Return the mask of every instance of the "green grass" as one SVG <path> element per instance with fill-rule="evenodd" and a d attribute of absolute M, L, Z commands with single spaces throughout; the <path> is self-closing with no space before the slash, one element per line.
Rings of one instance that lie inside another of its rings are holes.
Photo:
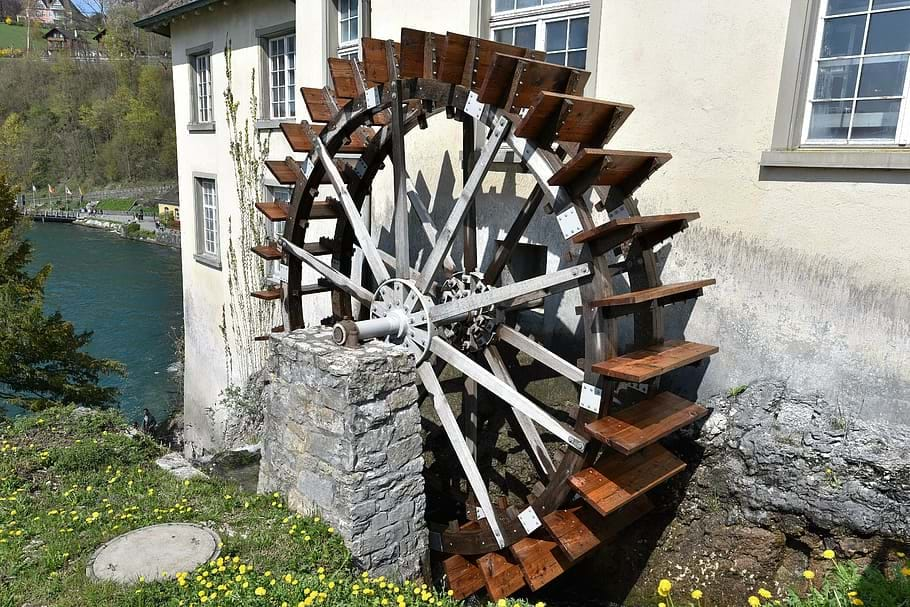
<path fill-rule="evenodd" d="M 179 481 L 153 464 L 162 450 L 148 438 L 125 436 L 123 421 L 115 411 L 79 416 L 63 407 L 0 424 L 0 607 L 39 605 L 63 607 L 93 605 L 142 607 L 208 605 L 297 607 L 301 605 L 371 607 L 376 605 L 454 607 L 460 605 L 441 591 L 404 582 L 365 577 L 353 569 L 341 538 L 317 517 L 290 513 L 279 495 L 244 494 L 235 485 L 215 479 Z M 165 522 L 194 522 L 211 526 L 222 536 L 222 558 L 191 572 L 170 572 L 158 580 L 148 580 L 129 586 L 90 582 L 85 573 L 88 558 L 99 545 L 132 529 Z"/>
<path fill-rule="evenodd" d="M 95 207 L 99 210 L 112 211 L 129 211 L 135 203 L 135 200 L 131 199 L 107 199 L 99 202 L 99 204 Z"/>
<path fill-rule="evenodd" d="M 24 26 L 10 25 L 0 22 L 0 49 L 10 48 L 17 49 L 26 49 L 27 43 L 27 28 Z M 43 51 L 46 47 L 46 42 L 42 37 L 46 30 L 40 30 L 32 29 L 32 38 L 31 42 L 33 50 Z"/>
<path fill-rule="evenodd" d="M 897 552 L 893 556 L 904 561 L 884 571 L 876 565 L 861 567 L 851 561 L 838 561 L 833 551 L 827 550 L 820 556 L 831 561 L 831 565 L 827 573 L 818 575 L 810 570 L 803 572 L 804 582 L 797 588 L 792 588 L 779 597 L 765 588 L 756 588 L 754 595 L 750 596 L 744 604 L 750 607 L 846 607 L 867 605 L 871 607 L 910 607 L 910 561 L 906 560 L 906 554 Z M 679 592 L 669 580 L 663 579 L 659 584 L 655 598 L 655 605 L 667 607 L 722 607 L 717 603 L 713 602 L 709 596 L 696 589 L 690 592 Z"/>

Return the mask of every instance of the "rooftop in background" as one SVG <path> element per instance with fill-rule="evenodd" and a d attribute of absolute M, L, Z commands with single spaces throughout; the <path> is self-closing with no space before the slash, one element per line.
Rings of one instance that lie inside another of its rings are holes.
<path fill-rule="evenodd" d="M 203 7 L 219 2 L 221 0 L 166 0 L 162 5 L 135 23 L 137 27 L 169 37 L 170 35 L 170 23 L 174 18 Z"/>

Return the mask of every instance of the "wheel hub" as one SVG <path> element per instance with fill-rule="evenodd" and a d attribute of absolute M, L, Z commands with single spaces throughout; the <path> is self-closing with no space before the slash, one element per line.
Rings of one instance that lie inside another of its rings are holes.
<path fill-rule="evenodd" d="M 493 339 L 498 321 L 495 306 L 489 306 L 473 311 L 464 319 L 445 327 L 442 336 L 453 345 L 465 352 L 479 352 L 488 346 Z M 459 272 L 450 277 L 442 286 L 440 292 L 441 303 L 447 303 L 473 295 L 488 291 L 492 288 L 485 283 L 481 274 L 477 272 Z"/>
<path fill-rule="evenodd" d="M 412 281 L 393 278 L 380 285 L 374 294 L 370 310 L 370 319 L 358 322 L 348 321 L 337 324 L 334 329 L 334 338 L 337 343 L 353 345 L 360 341 L 375 338 L 383 338 L 393 343 L 404 345 L 415 357 L 418 364 L 427 358 L 434 331 L 433 325 L 428 316 L 428 311 L 432 304 L 430 300 L 420 292 Z"/>

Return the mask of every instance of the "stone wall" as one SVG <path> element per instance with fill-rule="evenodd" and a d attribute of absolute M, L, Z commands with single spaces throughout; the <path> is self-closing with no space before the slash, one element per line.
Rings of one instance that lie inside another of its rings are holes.
<path fill-rule="evenodd" d="M 180 249 L 181 240 L 180 231 L 164 227 L 160 227 L 156 232 L 155 239 L 159 244 Z"/>
<path fill-rule="evenodd" d="M 805 589 L 802 571 L 812 569 L 821 574 L 832 566 L 820 556 L 825 548 L 863 564 L 893 560 L 897 551 L 910 552 L 910 430 L 905 426 L 863 421 L 813 393 L 796 393 L 780 380 L 754 383 L 739 395 L 718 396 L 706 401 L 712 415 L 688 436 L 681 435 L 665 443 L 690 465 L 687 472 L 652 494 L 659 509 L 623 534 L 619 544 L 605 548 L 548 590 L 556 600 L 580 592 L 584 598 L 595 596 L 631 607 L 655 605 L 655 587 L 661 578 L 670 578 L 684 598 L 694 588 L 702 589 L 712 605 L 741 605 L 761 586 L 780 596 L 790 587 Z"/>
<path fill-rule="evenodd" d="M 424 575 L 428 546 L 425 512 L 422 447 L 413 362 L 404 349 L 375 341 L 353 350 L 333 344 L 330 329 L 312 327 L 272 339 L 271 381 L 264 393 L 265 417 L 259 487 L 262 492 L 281 491 L 295 510 L 309 513 L 317 511 L 339 530 L 351 550 L 357 565 L 377 575 L 408 579 Z"/>

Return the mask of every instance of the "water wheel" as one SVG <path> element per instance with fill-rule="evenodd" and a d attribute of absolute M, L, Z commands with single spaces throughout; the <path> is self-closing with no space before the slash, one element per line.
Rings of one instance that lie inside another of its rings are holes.
<path fill-rule="evenodd" d="M 363 39 L 364 61 L 328 59 L 333 87 L 302 90 L 312 122 L 282 124 L 293 151 L 308 154 L 305 160 L 268 161 L 268 168 L 280 183 L 294 186 L 291 202 L 257 205 L 270 221 L 287 221 L 283 236 L 253 249 L 267 259 L 282 259 L 289 269 L 283 287 L 254 293 L 256 297 L 283 301 L 286 329 L 303 327 L 303 306 L 312 293 L 331 292 L 336 341 L 352 344 L 371 338 L 388 339 L 409 347 L 418 364 L 418 376 L 447 444 L 437 459 L 458 463 L 440 491 L 455 503 L 448 520 L 430 520 L 432 548 L 443 555 L 449 585 L 460 598 L 484 589 L 496 600 L 526 586 L 536 591 L 651 508 L 646 493 L 686 467 L 657 441 L 705 415 L 706 409 L 658 388 L 660 375 L 710 357 L 716 347 L 663 338 L 662 306 L 696 297 L 714 280 L 661 285 L 652 248 L 685 229 L 698 213 L 641 216 L 631 194 L 671 157 L 667 154 L 603 149 L 633 107 L 579 96 L 589 73 L 547 63 L 535 51 L 451 33 L 442 35 L 404 28 L 400 42 Z M 409 132 L 432 127 L 442 117 L 464 123 L 463 190 L 438 226 L 406 170 L 406 143 Z M 475 198 L 500 149 L 508 149 L 537 184 L 519 207 L 509 211 L 515 219 L 489 255 L 478 255 Z M 477 414 L 477 389 L 508 417 L 538 480 L 528 480 L 522 499 L 491 492 L 491 467 L 477 460 L 484 445 L 497 443 Z M 583 350 L 568 359 L 523 330 L 517 319 L 542 300 L 575 293 Z M 566 243 L 560 269 L 517 280 L 504 274 L 517 246 L 533 222 L 554 222 Z M 395 196 L 391 253 L 380 248 L 360 212 L 384 163 L 392 164 Z M 571 405 L 550 402 L 515 381 L 520 359 L 548 371 L 575 390 Z M 308 225 L 320 219 L 337 219 L 334 238 L 307 242 Z M 630 317 L 633 349 L 620 354 L 617 323 Z M 618 409 L 618 386 L 637 387 L 640 401 Z M 429 246 L 416 255 L 411 225 L 418 225 Z M 453 382 L 464 387 L 456 408 L 442 386 Z M 322 276 L 314 285 L 301 284 L 304 266 Z M 486 135 L 476 154 L 473 136 L 480 130 Z M 463 255 L 452 260 L 453 243 L 460 239 Z M 335 196 L 319 199 L 320 188 L 333 190 Z"/>

